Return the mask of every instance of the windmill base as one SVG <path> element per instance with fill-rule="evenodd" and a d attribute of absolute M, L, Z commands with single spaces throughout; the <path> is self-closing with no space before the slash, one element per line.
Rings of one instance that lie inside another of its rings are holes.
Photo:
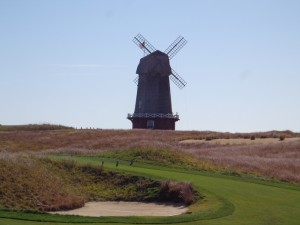
<path fill-rule="evenodd" d="M 135 129 L 149 129 L 168 130 L 175 130 L 175 122 L 176 122 L 180 119 L 176 118 L 127 118 L 130 119 L 132 122 L 132 128 Z"/>

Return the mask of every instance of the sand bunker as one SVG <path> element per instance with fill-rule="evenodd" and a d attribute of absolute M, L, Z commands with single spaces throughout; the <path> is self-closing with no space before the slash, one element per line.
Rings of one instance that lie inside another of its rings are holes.
<path fill-rule="evenodd" d="M 154 203 L 128 202 L 115 202 L 109 201 L 107 202 L 89 202 L 85 204 L 82 208 L 72 210 L 64 211 L 50 212 L 53 214 L 71 215 L 90 216 L 96 217 L 101 216 L 172 216 L 181 214 L 185 213 L 189 209 L 185 206 L 168 204 Z"/>

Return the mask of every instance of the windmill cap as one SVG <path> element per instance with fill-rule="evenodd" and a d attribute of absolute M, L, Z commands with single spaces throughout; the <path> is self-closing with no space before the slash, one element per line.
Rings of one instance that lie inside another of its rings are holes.
<path fill-rule="evenodd" d="M 158 50 L 140 59 L 140 62 L 137 68 L 136 74 L 159 74 L 162 76 L 168 76 L 172 73 L 171 70 L 169 59 L 168 55 Z"/>

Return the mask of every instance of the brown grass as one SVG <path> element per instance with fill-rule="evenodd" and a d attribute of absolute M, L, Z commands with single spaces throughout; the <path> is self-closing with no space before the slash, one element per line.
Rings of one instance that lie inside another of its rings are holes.
<path fill-rule="evenodd" d="M 184 140 L 179 142 L 182 144 L 199 144 L 204 143 L 216 145 L 223 145 L 227 146 L 238 145 L 247 145 L 252 144 L 250 145 L 257 144 L 275 144 L 281 142 L 279 141 L 283 141 L 281 137 L 279 138 L 257 138 L 252 140 L 250 139 L 239 138 L 235 139 L 216 139 L 208 141 L 206 140 Z M 290 142 L 299 141 L 300 139 L 299 137 L 295 137 L 293 138 L 289 138 L 284 141 L 286 142 Z"/>
<path fill-rule="evenodd" d="M 287 181 L 300 183 L 300 141 L 299 140 L 291 142 L 283 141 L 278 143 L 249 145 L 231 146 L 198 147 L 188 148 L 183 151 L 190 153 L 199 158 L 208 160 L 220 165 L 227 167 L 235 168 L 244 171 L 261 174 L 261 175 L 282 180 L 283 181 Z"/>
<path fill-rule="evenodd" d="M 161 186 L 160 195 L 163 195 L 162 199 L 165 198 L 164 200 L 170 201 L 171 198 L 174 202 L 182 202 L 187 205 L 189 205 L 195 202 L 195 192 L 191 184 L 186 182 L 172 182 L 174 181 L 166 180 L 168 181 L 163 181 L 161 182 Z"/>
<path fill-rule="evenodd" d="M 80 194 L 76 193 L 68 186 L 66 186 L 64 181 L 58 176 L 56 176 L 46 169 L 41 162 L 31 159 L 30 155 L 15 154 L 7 153 L 0 153 L 0 208 L 5 208 L 19 210 L 49 211 L 56 210 L 63 210 L 77 208 L 84 205 L 84 199 Z"/>
<path fill-rule="evenodd" d="M 80 130 L 65 129 L 61 130 L 49 130 L 21 131 L 17 130 L 9 131 L 0 131 L 0 151 L 19 152 L 27 151 L 52 152 L 64 152 L 76 154 L 92 154 L 105 151 L 145 148 L 163 148 L 190 153 L 200 159 L 210 161 L 221 166 L 244 171 L 256 173 L 265 176 L 287 181 L 300 183 L 300 141 L 289 141 L 289 138 L 293 138 L 300 137 L 300 133 L 294 133 L 290 131 L 276 131 L 252 133 L 222 133 L 206 131 L 201 132 L 193 131 L 168 131 L 146 130 Z M 251 136 L 255 136 L 256 138 L 251 145 L 231 145 L 233 146 L 220 145 L 216 139 L 243 139 L 250 141 Z M 279 140 L 279 137 L 284 137 L 284 141 L 276 141 L 276 143 L 268 143 L 264 144 L 256 143 L 258 140 L 272 138 Z M 180 143 L 181 140 L 205 140 L 199 143 Z M 208 137 L 212 141 L 205 141 Z"/>
<path fill-rule="evenodd" d="M 21 211 L 52 211 L 72 209 L 82 207 L 86 201 L 134 201 L 161 202 L 165 201 L 178 203 L 191 204 L 200 194 L 194 190 L 191 184 L 172 182 L 161 182 L 148 178 L 110 171 L 106 170 L 99 166 L 87 165 L 79 165 L 71 160 L 63 160 L 55 161 L 48 158 L 34 156 L 34 155 L 18 153 L 7 153 L 1 152 L 0 157 L 0 209 L 11 209 Z"/>

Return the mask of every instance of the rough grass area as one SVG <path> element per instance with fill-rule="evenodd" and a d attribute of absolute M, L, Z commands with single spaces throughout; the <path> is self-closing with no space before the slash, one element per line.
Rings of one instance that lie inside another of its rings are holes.
<path fill-rule="evenodd" d="M 106 159 L 123 160 L 127 161 L 127 164 L 131 164 L 134 165 L 138 163 L 142 163 L 153 164 L 165 167 L 170 167 L 175 168 L 210 172 L 218 174 L 229 175 L 237 177 L 252 178 L 263 180 L 268 180 L 270 176 L 265 176 L 261 174 L 257 173 L 257 171 L 248 169 L 242 169 L 236 166 L 229 166 L 220 162 L 213 162 L 209 159 L 199 159 L 199 157 L 195 157 L 195 154 L 189 154 L 185 152 L 171 150 L 166 148 L 152 148 L 148 147 L 148 148 L 131 149 L 127 150 L 117 151 L 111 151 L 100 153 L 96 155 L 101 160 L 100 158 L 105 161 Z"/>
<path fill-rule="evenodd" d="M 201 132 L 193 131 L 170 131 L 148 130 L 78 130 L 74 129 L 48 130 L 38 130 L 38 126 L 36 130 L 16 130 L 2 131 L 0 126 L 0 151 L 6 151 L 15 152 L 27 150 L 30 151 L 41 151 L 46 150 L 61 151 L 61 152 L 70 150 L 84 151 L 85 154 L 104 151 L 113 150 L 152 147 L 167 147 L 176 150 L 180 150 L 184 147 L 178 143 L 181 141 L 190 139 L 197 140 L 209 138 L 214 139 L 241 138 L 250 138 L 254 133 L 222 133 L 205 131 Z M 300 137 L 300 133 L 295 133 L 288 131 L 271 131 L 273 132 L 255 133 L 255 137 L 269 137 L 278 138 L 282 136 L 286 138 L 295 137 Z"/>
<path fill-rule="evenodd" d="M 282 141 L 289 142 L 299 141 L 300 139 L 300 137 L 292 138 L 282 139 L 282 137 L 278 137 L 280 138 L 257 138 L 252 140 L 250 139 L 241 138 L 235 139 L 222 139 L 204 140 L 206 139 L 198 140 L 184 140 L 179 142 L 182 144 L 203 144 L 203 143 L 220 146 L 227 146 L 240 145 L 267 144 L 274 144 L 278 143 Z"/>
<path fill-rule="evenodd" d="M 62 126 L 64 125 L 46 124 L 38 124 L 20 125 L 1 125 L 0 123 L 0 131 L 39 131 L 54 130 L 58 130 L 73 129 L 72 127 Z"/>
<path fill-rule="evenodd" d="M 206 131 L 199 132 L 195 131 L 169 131 L 147 130 L 79 130 L 73 129 L 51 130 L 19 130 L 1 131 L 0 127 L 0 151 L 18 152 L 29 151 L 89 155 L 94 155 L 103 152 L 130 150 L 149 150 L 152 157 L 151 149 L 168 149 L 176 153 L 181 152 L 190 154 L 194 162 L 190 161 L 188 167 L 196 165 L 203 169 L 211 170 L 216 170 L 225 168 L 225 172 L 228 171 L 234 174 L 242 172 L 247 173 L 252 173 L 262 176 L 289 182 L 300 183 L 300 140 L 290 141 L 290 138 L 299 138 L 300 134 L 289 131 L 277 131 L 250 133 L 222 133 Z M 228 139 L 226 140 L 234 139 L 238 142 L 245 140 L 249 142 L 255 142 L 269 138 L 274 138 L 279 141 L 274 143 L 243 145 L 232 145 L 230 146 L 217 143 L 221 140 Z M 182 143 L 183 140 L 204 140 L 200 143 Z M 170 166 L 173 162 L 167 159 L 164 159 L 159 162 L 166 165 Z M 182 164 L 178 159 L 176 163 Z M 136 154 L 143 154 L 142 151 Z M 250 139 L 255 136 L 255 140 Z M 144 159 L 150 161 L 153 159 Z"/>
<path fill-rule="evenodd" d="M 109 151 L 97 154 L 97 156 L 130 161 L 133 165 L 135 162 L 148 163 L 153 163 L 157 165 L 166 166 L 177 167 L 189 169 L 205 170 L 212 171 L 221 171 L 225 169 L 220 167 L 215 164 L 208 161 L 200 160 L 196 158 L 189 154 L 179 151 L 173 151 L 168 148 L 158 147 L 139 147 L 141 148 L 136 148 L 125 150 Z"/>
<path fill-rule="evenodd" d="M 1 153 L 0 158 L 0 208 L 5 209 L 28 211 L 52 211 L 72 209 L 83 206 L 85 202 L 90 201 L 112 200 L 135 201 L 161 201 L 178 202 L 188 204 L 193 203 L 199 196 L 190 183 L 179 183 L 167 181 L 172 183 L 171 188 L 166 188 L 165 182 L 156 181 L 152 179 L 139 176 L 134 176 L 118 172 L 103 170 L 100 166 L 86 165 L 78 165 L 73 161 L 69 160 L 59 161 L 54 161 L 47 158 L 35 158 L 28 155 L 21 154 Z"/>
<path fill-rule="evenodd" d="M 250 225 L 274 225 L 284 224 L 293 225 L 298 225 L 300 220 L 300 191 L 299 186 L 279 182 L 259 181 L 252 179 L 235 178 L 226 176 L 211 174 L 207 172 L 202 172 L 173 169 L 168 167 L 164 168 L 154 165 L 143 164 L 131 166 L 127 163 L 116 168 L 114 161 L 105 162 L 105 167 L 112 169 L 126 171 L 133 174 L 139 173 L 145 176 L 154 177 L 158 177 L 180 181 L 185 180 L 192 182 L 198 190 L 205 194 L 205 199 L 189 207 L 190 214 L 161 218 L 151 217 L 116 217 L 92 218 L 68 216 L 63 217 L 59 216 L 41 214 L 15 213 L 0 211 L 0 217 L 21 219 L 20 220 L 8 219 L 0 219 L 0 224 L 11 225 L 25 225 L 23 224 L 37 225 L 42 223 L 37 221 L 44 221 L 43 224 L 60 224 L 58 225 L 79 223 L 84 224 L 94 223 L 106 225 L 119 223 L 128 224 L 173 224 L 225 225 L 233 225 L 237 224 Z M 83 155 L 74 157 L 77 163 L 84 163 L 89 162 L 98 165 L 100 161 L 94 157 L 85 157 L 83 162 Z M 56 223 L 47 222 L 45 221 L 51 221 Z M 27 222 L 23 220 L 32 220 Z"/>
<path fill-rule="evenodd" d="M 42 211 L 52 210 L 69 209 L 80 207 L 84 205 L 84 197 L 77 192 L 62 179 L 62 177 L 58 176 L 51 172 L 47 166 L 43 164 L 40 160 L 32 159 L 27 155 L 5 154 L 2 153 L 0 157 L 0 208 L 19 210 Z"/>
<path fill-rule="evenodd" d="M 185 152 L 189 153 L 195 157 L 210 161 L 218 165 L 230 168 L 235 168 L 241 171 L 246 171 L 250 173 L 256 173 L 263 176 L 287 182 L 300 183 L 300 140 L 289 142 L 285 140 L 277 143 L 269 144 L 254 145 L 232 146 L 217 146 L 200 148 L 196 146 L 185 149 Z"/>

